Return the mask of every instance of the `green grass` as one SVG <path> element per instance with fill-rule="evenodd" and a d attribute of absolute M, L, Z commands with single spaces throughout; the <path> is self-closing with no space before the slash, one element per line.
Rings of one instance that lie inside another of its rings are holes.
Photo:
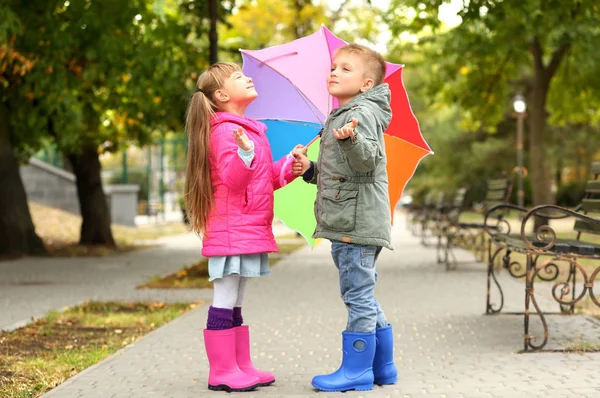
<path fill-rule="evenodd" d="M 196 304 L 132 303 L 106 303 L 90 302 L 68 309 L 63 313 L 53 312 L 32 324 L 11 332 L 0 332 L 0 347 L 2 351 L 0 358 L 0 398 L 23 398 L 38 397 L 85 369 L 192 308 Z"/>

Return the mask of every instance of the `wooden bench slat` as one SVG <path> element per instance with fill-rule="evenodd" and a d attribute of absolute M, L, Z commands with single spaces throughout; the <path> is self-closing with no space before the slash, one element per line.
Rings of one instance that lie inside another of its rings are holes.
<path fill-rule="evenodd" d="M 506 193 L 505 191 L 490 191 L 492 192 L 488 192 L 488 193 L 485 200 L 488 201 L 497 200 L 502 201 L 505 199 Z"/>
<path fill-rule="evenodd" d="M 587 182 L 585 189 L 585 193 L 596 194 L 600 194 L 600 180 L 591 180 Z"/>
<path fill-rule="evenodd" d="M 600 212 L 600 199 L 583 199 L 581 204 L 582 206 L 582 210 L 586 212 Z"/>
<path fill-rule="evenodd" d="M 590 171 L 593 174 L 600 174 L 600 162 L 593 162 L 591 166 Z"/>
<path fill-rule="evenodd" d="M 577 220 L 574 226 L 574 230 L 585 233 L 598 234 L 596 235 L 600 234 L 600 224 L 587 222 L 581 220 Z"/>
<path fill-rule="evenodd" d="M 503 180 L 489 180 L 487 184 L 488 190 L 493 189 L 506 189 L 508 186 L 509 185 L 508 180 L 507 180 L 501 179 Z"/>
<path fill-rule="evenodd" d="M 484 203 L 485 207 L 489 209 L 490 208 L 500 204 L 505 203 L 504 201 L 492 200 L 490 201 L 485 201 Z"/>

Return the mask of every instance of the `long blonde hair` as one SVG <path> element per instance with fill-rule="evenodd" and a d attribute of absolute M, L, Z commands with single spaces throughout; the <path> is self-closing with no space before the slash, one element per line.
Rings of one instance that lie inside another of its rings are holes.
<path fill-rule="evenodd" d="M 214 63 L 209 69 L 202 73 L 198 79 L 196 87 L 202 91 L 197 91 L 192 95 L 186 114 L 186 124 L 185 128 L 188 139 L 188 150 L 185 186 L 185 202 L 186 210 L 190 223 L 190 229 L 201 236 L 205 234 L 208 220 L 214 205 L 214 195 L 210 171 L 210 144 L 211 118 L 214 113 L 219 110 L 214 97 L 215 92 L 223 87 L 225 79 L 241 69 L 236 63 Z"/>

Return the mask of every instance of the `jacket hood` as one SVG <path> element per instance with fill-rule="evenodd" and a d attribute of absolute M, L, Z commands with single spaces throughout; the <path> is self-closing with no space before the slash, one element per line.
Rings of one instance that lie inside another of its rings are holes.
<path fill-rule="evenodd" d="M 332 112 L 331 116 L 335 116 L 355 107 L 356 106 L 360 106 L 367 107 L 374 115 L 378 120 L 385 120 L 387 125 L 391 120 L 392 114 L 390 102 L 391 102 L 391 92 L 387 83 L 382 83 L 369 90 L 358 95 L 341 107 Z"/>
<path fill-rule="evenodd" d="M 245 117 L 241 117 L 227 112 L 216 112 L 211 119 L 211 126 L 213 129 L 224 123 L 233 123 L 239 125 L 246 130 L 253 131 L 257 133 L 264 133 L 267 127 L 263 123 L 250 118 Z"/>

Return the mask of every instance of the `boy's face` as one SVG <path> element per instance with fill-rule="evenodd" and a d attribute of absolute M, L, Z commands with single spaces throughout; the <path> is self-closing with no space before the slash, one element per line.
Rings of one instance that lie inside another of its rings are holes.
<path fill-rule="evenodd" d="M 247 105 L 259 96 L 255 89 L 252 79 L 246 76 L 240 71 L 236 71 L 224 81 L 223 89 L 217 90 L 216 95 L 217 99 L 223 102 L 233 102 L 237 104 Z"/>
<path fill-rule="evenodd" d="M 357 95 L 373 87 L 374 83 L 373 79 L 365 77 L 366 68 L 365 63 L 358 54 L 342 52 L 335 55 L 331 67 L 331 71 L 327 80 L 328 90 L 330 94 L 338 99 L 341 106 L 348 102 Z"/>

